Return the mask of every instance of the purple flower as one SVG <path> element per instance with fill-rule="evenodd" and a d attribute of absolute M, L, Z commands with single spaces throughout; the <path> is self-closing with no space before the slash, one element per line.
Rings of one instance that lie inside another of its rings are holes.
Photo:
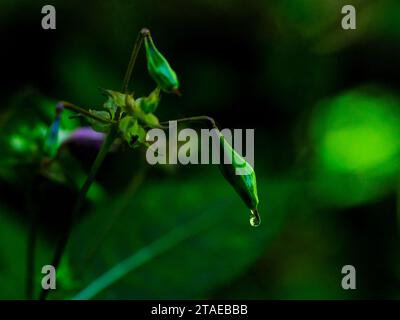
<path fill-rule="evenodd" d="M 99 149 L 104 141 L 106 135 L 103 133 L 94 131 L 91 127 L 80 127 L 72 132 L 69 137 L 65 140 L 63 144 L 68 144 L 72 143 L 74 144 L 92 147 Z"/>

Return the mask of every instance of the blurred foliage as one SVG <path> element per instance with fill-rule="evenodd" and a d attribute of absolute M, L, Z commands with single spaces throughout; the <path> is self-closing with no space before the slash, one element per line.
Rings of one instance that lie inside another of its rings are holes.
<path fill-rule="evenodd" d="M 398 230 L 400 215 L 399 168 L 399 105 L 400 5 L 397 0 L 353 0 L 357 10 L 357 30 L 345 32 L 340 28 L 342 0 L 218 1 L 128 1 L 52 1 L 57 9 L 57 31 L 52 33 L 39 29 L 41 1 L 1 1 L 0 8 L 0 31 L 6 44 L 0 58 L 4 82 L 0 98 L 0 298 L 25 298 L 26 241 L 32 210 L 41 207 L 36 267 L 49 263 L 55 244 L 76 199 L 77 193 L 97 151 L 82 145 L 68 148 L 55 169 L 49 170 L 57 175 L 42 174 L 39 148 L 54 117 L 54 107 L 58 100 L 67 100 L 87 108 L 98 108 L 104 100 L 98 87 L 119 90 L 136 33 L 144 26 L 150 28 L 160 50 L 165 53 L 178 75 L 182 88 L 182 97 L 164 96 L 157 111 L 160 121 L 203 114 L 214 117 L 222 128 L 255 128 L 255 159 L 263 224 L 257 230 L 248 225 L 248 211 L 215 168 L 200 166 L 168 166 L 150 167 L 143 163 L 143 149 L 110 153 L 100 171 L 84 213 L 76 222 L 66 258 L 59 273 L 59 289 L 51 298 L 139 298 L 227 298 L 320 299 L 399 298 L 400 280 L 400 263 Z M 136 97 L 148 95 L 154 86 L 146 71 L 144 51 L 139 56 L 131 87 Z M 341 290 L 341 266 L 352 263 L 357 269 L 357 291 Z M 86 123 L 80 119 L 70 119 L 64 114 L 62 126 L 66 132 Z M 42 276 L 37 273 L 36 286 Z"/>
<path fill-rule="evenodd" d="M 209 174 L 207 179 L 198 177 L 184 182 L 165 181 L 161 183 L 149 183 L 133 197 L 126 194 L 105 205 L 85 220 L 75 232 L 69 251 L 69 264 L 78 283 L 96 285 L 95 279 L 131 254 L 134 258 L 132 270 L 123 274 L 122 278 L 95 297 L 115 299 L 119 297 L 128 298 L 206 298 L 209 292 L 244 271 L 262 252 L 269 239 L 279 231 L 285 212 L 285 202 L 281 200 L 295 191 L 295 187 L 288 182 L 263 183 L 262 192 L 269 195 L 263 209 L 268 217 L 268 212 L 274 212 L 275 218 L 264 228 L 255 231 L 248 227 L 248 212 L 242 203 L 217 173 L 215 168 L 214 172 Z M 119 216 L 111 233 L 103 236 L 103 232 L 112 222 L 114 214 Z M 97 236 L 93 237 L 92 231 L 95 227 Z M 84 298 L 88 291 L 77 297 Z M 76 289 L 66 293 L 69 297 Z M 207 196 L 207 203 L 201 201 Z"/>
<path fill-rule="evenodd" d="M 396 188 L 397 178 L 400 167 L 400 105 L 397 98 L 384 91 L 380 91 L 374 88 L 356 90 L 339 95 L 331 100 L 322 102 L 316 109 L 313 121 L 312 135 L 316 145 L 317 158 L 315 162 L 316 183 L 315 190 L 320 195 L 328 202 L 335 202 L 339 204 L 353 204 L 373 199 L 385 192 L 389 192 L 387 187 Z"/>
<path fill-rule="evenodd" d="M 17 189 L 23 189 L 22 194 L 28 190 L 32 190 L 34 181 L 39 175 L 53 183 L 65 185 L 71 188 L 78 189 L 86 176 L 79 164 L 63 146 L 54 161 L 47 157 L 44 149 L 49 129 L 55 118 L 56 100 L 44 97 L 30 88 L 26 88 L 20 93 L 10 99 L 9 108 L 3 116 L 0 128 L 0 180 Z M 60 122 L 59 141 L 56 147 L 60 148 L 62 142 L 67 140 L 70 135 L 78 128 L 79 122 L 70 120 L 71 112 L 64 110 Z M 92 199 L 98 199 L 104 195 L 104 191 L 96 183 L 88 197 Z"/>
<path fill-rule="evenodd" d="M 0 239 L 2 244 L 0 247 L 0 280 L 1 286 L 0 295 L 0 299 L 24 299 L 25 295 L 26 259 L 26 247 L 27 233 L 26 226 L 23 225 L 23 221 L 19 221 L 13 217 L 13 211 L 2 205 L 0 208 L 1 219 L 0 228 Z M 51 252 L 48 245 L 41 239 L 37 242 L 36 253 L 36 270 L 40 270 L 44 263 L 50 256 Z M 39 276 L 37 285 L 40 283 Z"/>

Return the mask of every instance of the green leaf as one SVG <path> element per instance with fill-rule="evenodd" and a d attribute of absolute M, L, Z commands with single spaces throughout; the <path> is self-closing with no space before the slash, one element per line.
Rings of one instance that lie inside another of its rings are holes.
<path fill-rule="evenodd" d="M 133 97 L 133 94 L 127 94 L 115 91 L 109 90 L 104 90 L 104 91 L 108 97 L 112 100 L 112 106 L 114 106 L 112 116 L 115 114 L 116 107 L 120 107 L 122 111 L 132 115 L 134 113 L 135 113 L 137 108 L 136 103 Z M 104 106 L 107 108 L 108 110 L 108 106 Z M 107 103 L 110 104 L 110 102 Z"/>
<path fill-rule="evenodd" d="M 135 147 L 145 142 L 146 132 L 144 128 L 139 125 L 138 120 L 131 116 L 125 116 L 119 123 L 119 129 L 124 139 L 131 147 Z"/>
<path fill-rule="evenodd" d="M 159 126 L 159 121 L 157 117 L 154 114 L 150 113 L 146 114 L 141 112 L 137 114 L 139 119 L 143 124 L 144 126 L 152 128 L 155 128 Z"/>
<path fill-rule="evenodd" d="M 159 104 L 161 98 L 160 93 L 160 89 L 158 86 L 156 89 L 151 92 L 149 96 L 145 97 L 142 97 L 137 100 L 137 103 L 142 111 L 147 114 L 150 113 L 154 113 L 156 110 Z"/>
<path fill-rule="evenodd" d="M 86 117 L 94 130 L 99 132 L 103 132 L 106 133 L 110 130 L 110 124 L 108 123 L 104 123 L 89 117 Z M 106 121 L 110 121 L 111 120 L 111 116 L 109 112 L 107 111 L 102 111 L 90 109 L 89 113 L 94 115 Z"/>
<path fill-rule="evenodd" d="M 105 90 L 105 91 L 111 99 L 112 99 L 116 106 L 122 108 L 125 106 L 126 98 L 126 94 L 117 91 L 109 90 Z"/>
<path fill-rule="evenodd" d="M 110 97 L 108 97 L 107 101 L 103 104 L 103 108 L 107 110 L 110 114 L 111 119 L 114 119 L 116 110 L 117 110 L 117 106 L 113 99 Z"/>

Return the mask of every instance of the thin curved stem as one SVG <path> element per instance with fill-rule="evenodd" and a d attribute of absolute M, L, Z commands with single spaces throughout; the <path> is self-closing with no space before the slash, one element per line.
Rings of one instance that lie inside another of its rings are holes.
<path fill-rule="evenodd" d="M 35 262 L 35 250 L 36 244 L 37 228 L 36 213 L 32 213 L 30 228 L 29 233 L 27 240 L 28 240 L 27 245 L 27 266 L 26 289 L 26 297 L 29 301 L 33 299 L 34 286 Z"/>
<path fill-rule="evenodd" d="M 195 116 L 193 117 L 181 118 L 179 119 L 162 122 L 160 124 L 162 129 L 168 129 L 168 126 L 163 126 L 166 124 L 167 124 L 172 121 L 175 121 L 179 123 L 186 122 L 207 122 L 211 123 L 212 127 L 216 129 L 218 129 L 218 128 L 214 119 L 208 116 Z"/>
<path fill-rule="evenodd" d="M 85 257 L 82 262 L 82 266 L 84 266 L 91 261 L 95 254 L 98 249 L 101 248 L 102 243 L 112 228 L 118 220 L 126 210 L 130 199 L 132 199 L 134 195 L 144 181 L 146 174 L 146 169 L 141 170 L 139 169 L 138 173 L 133 176 L 119 203 L 118 202 L 118 207 L 113 210 L 112 218 L 109 224 L 102 230 L 98 231 L 96 244 L 88 250 Z"/>
<path fill-rule="evenodd" d="M 65 108 L 78 113 L 87 116 L 85 117 L 89 117 L 97 121 L 108 124 L 115 123 L 115 121 L 109 120 L 99 117 L 94 114 L 93 114 L 86 110 L 71 103 L 66 101 L 60 101 L 60 102 L 63 106 Z"/>
<path fill-rule="evenodd" d="M 149 29 L 143 28 L 139 33 L 136 39 L 131 55 L 130 59 L 124 78 L 122 88 L 122 92 L 127 94 L 129 85 L 132 77 L 132 72 L 136 62 L 137 56 L 139 52 L 145 35 L 151 31 L 147 30 Z M 122 108 L 118 107 L 115 113 L 115 119 L 117 122 L 120 118 L 121 114 L 121 109 Z"/>
<path fill-rule="evenodd" d="M 131 55 L 130 59 L 124 78 L 122 88 L 122 92 L 125 93 L 128 91 L 128 87 L 132 77 L 132 72 L 139 52 L 143 41 L 143 39 L 149 32 L 148 28 L 143 28 L 139 33 L 136 39 Z"/>
<path fill-rule="evenodd" d="M 74 220 L 81 210 L 83 204 L 87 193 L 91 185 L 94 180 L 96 175 L 108 152 L 118 133 L 118 128 L 114 125 L 111 130 L 101 148 L 98 154 L 82 187 L 80 192 L 74 209 L 69 219 L 69 222 L 64 232 L 62 237 L 57 246 L 55 254 L 53 258 L 52 265 L 56 270 L 59 265 L 69 239 L 69 238 Z M 46 300 L 49 290 L 42 289 L 39 300 Z"/>
<path fill-rule="evenodd" d="M 222 219 L 221 215 L 213 214 L 226 205 L 225 201 L 218 200 L 211 209 L 205 210 L 195 218 L 186 224 L 176 226 L 171 230 L 148 245 L 142 248 L 118 263 L 95 279 L 85 288 L 70 299 L 75 300 L 86 300 L 91 299 L 128 274 L 142 266 L 156 257 L 166 252 L 175 246 L 183 242 L 197 234 L 205 230 Z"/>
<path fill-rule="evenodd" d="M 33 186 L 33 181 L 31 181 L 29 190 L 27 196 L 27 201 L 29 210 L 31 215 L 30 220 L 31 218 L 29 232 L 27 239 L 27 259 L 26 290 L 26 297 L 28 300 L 32 300 L 34 295 L 34 285 L 35 263 L 35 253 L 37 234 L 37 228 L 38 212 L 33 203 L 32 195 L 33 189 L 32 184 Z"/>
<path fill-rule="evenodd" d="M 64 107 L 71 110 L 85 115 L 103 123 L 111 123 L 112 125 L 110 131 L 107 136 L 92 166 L 84 184 L 81 189 L 74 209 L 72 213 L 65 231 L 56 249 L 52 264 L 55 269 L 59 266 L 71 232 L 73 223 L 76 217 L 80 212 L 88 191 L 96 175 L 99 168 L 103 162 L 111 146 L 118 135 L 118 124 L 121 114 L 121 109 L 119 106 L 115 113 L 115 117 L 114 121 L 111 121 L 104 119 L 92 114 L 86 110 L 65 101 L 61 101 Z M 140 49 L 143 41 L 143 37 L 147 35 L 150 31 L 144 27 L 138 34 L 125 75 L 122 87 L 122 92 L 126 93 L 132 76 L 132 72 Z M 40 300 L 45 300 L 49 292 L 50 291 L 42 289 L 40 296 Z"/>

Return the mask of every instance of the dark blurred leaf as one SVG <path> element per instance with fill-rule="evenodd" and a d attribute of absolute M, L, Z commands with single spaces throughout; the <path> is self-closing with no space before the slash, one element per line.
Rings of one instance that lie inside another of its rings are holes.
<path fill-rule="evenodd" d="M 54 182 L 78 188 L 82 185 L 85 175 L 76 159 L 70 154 L 64 151 L 56 162 L 45 162 L 45 157 L 43 149 L 48 130 L 55 117 L 56 100 L 43 96 L 32 89 L 28 88 L 21 91 L 6 104 L 7 108 L 0 120 L 0 179 L 10 184 L 24 188 L 30 185 L 35 175 L 41 175 Z M 68 110 L 64 110 L 61 116 L 60 129 L 60 140 L 64 139 L 80 125 L 79 121 L 68 119 L 73 114 Z M 104 194 L 99 184 L 94 184 L 89 196 L 93 200 Z"/>
<path fill-rule="evenodd" d="M 31 166 L 38 167 L 44 156 L 43 151 L 44 142 L 46 138 L 48 130 L 55 117 L 55 110 L 57 101 L 45 97 L 30 89 L 23 90 L 7 103 L 8 108 L 3 117 L 0 127 L 0 177 L 11 183 L 21 180 L 24 167 Z M 78 126 L 78 122 L 69 120 L 68 116 L 72 114 L 65 110 L 62 115 L 60 127 L 60 135 L 64 135 Z M 33 173 L 30 167 L 28 172 Z"/>
<path fill-rule="evenodd" d="M 399 101 L 398 97 L 389 91 L 371 86 L 342 93 L 332 98 L 321 101 L 316 107 L 313 115 L 311 131 L 316 151 L 315 162 L 313 167 L 315 176 L 313 191 L 321 200 L 327 203 L 346 206 L 353 205 L 377 199 L 392 189 L 396 182 L 399 170 L 400 138 L 400 124 Z"/>
<path fill-rule="evenodd" d="M 14 220 L 10 211 L 0 204 L 0 243 L 2 244 L 0 247 L 0 283 L 1 287 L 0 294 L 0 299 L 25 299 L 25 294 L 26 272 L 27 228 L 23 227 Z M 38 240 L 36 250 L 36 268 L 35 277 L 37 281 L 36 289 L 41 279 L 41 268 L 44 262 L 49 256 L 49 251 L 47 246 L 40 240 Z"/>
<path fill-rule="evenodd" d="M 82 288 L 90 286 L 76 298 L 88 298 L 113 276 L 114 272 L 123 277 L 99 293 L 95 298 L 197 298 L 206 297 L 208 292 L 233 278 L 245 270 L 261 254 L 271 238 L 279 229 L 286 210 L 286 200 L 294 190 L 294 186 L 288 182 L 272 183 L 260 178 L 260 208 L 265 224 L 258 228 L 252 228 L 249 224 L 249 212 L 228 184 L 219 176 L 210 176 L 180 183 L 173 181 L 144 186 L 140 192 L 130 199 L 122 197 L 102 206 L 82 223 L 74 234 L 69 250 L 68 264 L 77 280 L 82 283 Z M 125 212 L 118 220 L 111 233 L 104 239 L 97 237 L 121 209 Z M 66 291 L 57 297 L 72 297 L 76 291 Z M 104 273 L 113 268 L 104 279 Z M 92 260 L 87 260 L 88 255 L 92 255 Z M 93 256 L 93 249 L 98 249 Z"/>

